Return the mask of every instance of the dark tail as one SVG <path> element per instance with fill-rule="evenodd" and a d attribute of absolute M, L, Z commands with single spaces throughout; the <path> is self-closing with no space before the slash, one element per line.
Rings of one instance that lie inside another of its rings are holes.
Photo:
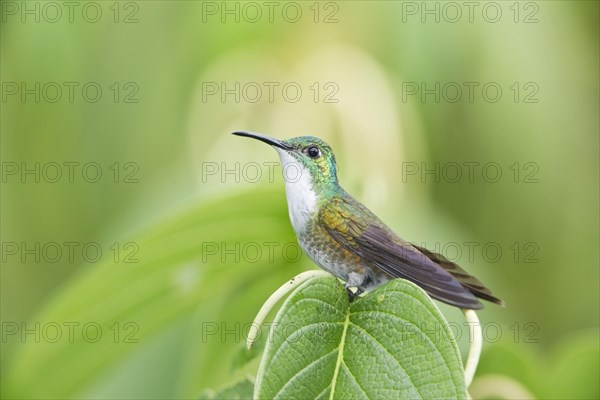
<path fill-rule="evenodd" d="M 446 258 L 442 255 L 431 251 L 423 247 L 411 244 L 432 261 L 443 267 L 447 271 L 465 287 L 477 297 L 494 303 L 499 305 L 504 306 L 504 302 L 500 299 L 494 296 L 491 292 L 483 283 L 473 276 L 469 274 L 459 266 Z"/>

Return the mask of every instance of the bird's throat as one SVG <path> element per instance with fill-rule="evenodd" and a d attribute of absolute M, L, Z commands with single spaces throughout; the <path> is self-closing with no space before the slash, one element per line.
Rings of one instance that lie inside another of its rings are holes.
<path fill-rule="evenodd" d="M 297 236 L 303 235 L 306 231 L 308 224 L 317 210 L 317 196 L 310 171 L 307 167 L 302 164 L 285 150 L 281 149 L 277 149 L 280 157 L 285 186 L 289 214 L 292 225 Z"/>

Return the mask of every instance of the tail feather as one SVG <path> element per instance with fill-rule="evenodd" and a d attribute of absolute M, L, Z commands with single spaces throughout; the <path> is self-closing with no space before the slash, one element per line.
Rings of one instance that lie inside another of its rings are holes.
<path fill-rule="evenodd" d="M 490 290 L 480 281 L 476 278 L 468 273 L 455 263 L 452 262 L 442 255 L 431 251 L 423 247 L 411 244 L 432 261 L 443 267 L 447 271 L 455 278 L 466 288 L 477 297 L 494 303 L 499 305 L 504 306 L 504 302 L 500 299 L 494 296 Z"/>

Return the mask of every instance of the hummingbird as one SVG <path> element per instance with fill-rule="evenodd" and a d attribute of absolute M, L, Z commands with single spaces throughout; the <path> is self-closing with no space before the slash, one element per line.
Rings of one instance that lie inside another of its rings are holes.
<path fill-rule="evenodd" d="M 419 286 L 432 297 L 442 302 L 464 309 L 479 309 L 484 308 L 479 298 L 501 305 L 502 301 L 496 297 L 477 279 L 442 255 L 403 240 L 372 212 L 342 188 L 338 182 L 336 160 L 330 146 L 317 137 L 305 136 L 279 140 L 256 132 L 236 131 L 234 135 L 256 139 L 272 146 L 278 153 L 284 174 L 285 188 L 290 221 L 302 249 L 318 266 L 345 282 L 345 287 L 351 299 L 375 288 L 392 279 L 399 278 L 408 280 Z"/>

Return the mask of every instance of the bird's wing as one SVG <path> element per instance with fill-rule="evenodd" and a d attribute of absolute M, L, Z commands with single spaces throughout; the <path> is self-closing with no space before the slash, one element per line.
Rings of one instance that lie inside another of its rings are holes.
<path fill-rule="evenodd" d="M 481 304 L 469 288 L 462 285 L 453 275 L 410 244 L 402 241 L 398 238 L 375 216 L 365 207 L 357 201 L 349 197 L 334 197 L 321 207 L 318 215 L 319 221 L 327 232 L 339 245 L 362 258 L 368 264 L 380 269 L 394 278 L 403 278 L 411 281 L 423 288 L 429 295 L 441 301 L 461 308 L 472 309 L 482 308 Z"/>

